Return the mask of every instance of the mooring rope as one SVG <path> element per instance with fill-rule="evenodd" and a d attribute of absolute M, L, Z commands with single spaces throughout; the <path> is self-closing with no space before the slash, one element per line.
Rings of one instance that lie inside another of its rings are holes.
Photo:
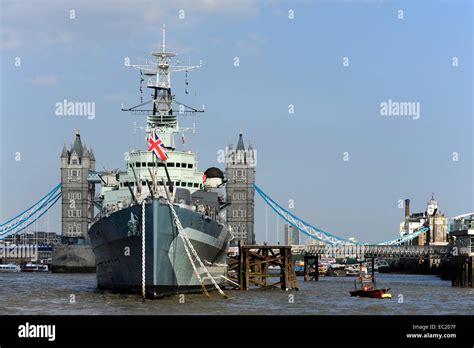
<path fill-rule="evenodd" d="M 188 244 L 188 246 L 195 258 L 199 265 L 204 271 L 215 287 L 222 296 L 226 297 L 225 293 L 221 289 L 217 283 L 208 270 L 202 262 L 187 235 L 184 230 L 176 213 L 172 204 L 168 201 L 169 206 L 172 211 L 176 225 L 178 229 L 180 237 L 183 239 L 183 243 L 184 245 Z M 190 258 L 192 265 L 193 263 L 190 255 L 188 255 Z M 203 280 L 201 280 L 203 284 Z"/>
<path fill-rule="evenodd" d="M 167 203 L 172 213 L 174 221 L 178 230 L 178 235 L 182 238 L 183 242 L 187 255 L 191 263 L 199 281 L 205 290 L 204 282 L 199 275 L 193 261 L 192 257 L 189 253 L 190 249 L 199 265 L 204 271 L 215 287 L 222 296 L 226 297 L 225 293 L 224 293 L 210 273 L 201 260 L 184 230 L 177 214 L 171 201 L 168 191 L 165 186 L 165 191 L 167 195 Z"/>
<path fill-rule="evenodd" d="M 142 203 L 142 295 L 143 301 L 145 301 L 146 295 L 146 288 L 145 267 L 145 199 Z"/>
<path fill-rule="evenodd" d="M 187 255 L 193 268 L 195 274 L 203 289 L 203 290 L 207 297 L 211 297 L 210 296 L 205 286 L 204 281 L 200 276 L 200 275 L 195 265 L 193 260 L 186 242 L 183 237 L 183 235 L 184 234 L 180 233 L 178 234 L 183 241 L 183 245 L 185 249 Z M 174 220 L 175 222 L 176 225 L 176 220 Z"/>

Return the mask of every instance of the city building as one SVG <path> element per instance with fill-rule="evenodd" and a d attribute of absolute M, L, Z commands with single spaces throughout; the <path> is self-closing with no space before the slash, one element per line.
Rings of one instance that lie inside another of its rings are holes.
<path fill-rule="evenodd" d="M 6 245 L 51 245 L 55 244 L 59 242 L 58 236 L 55 232 L 33 231 L 25 232 L 15 234 L 5 238 L 2 243 Z"/>
<path fill-rule="evenodd" d="M 93 200 L 95 193 L 95 187 L 94 183 L 89 183 L 87 179 L 89 172 L 95 170 L 95 157 L 93 151 L 82 144 L 80 134 L 78 129 L 74 142 L 68 151 L 65 143 L 64 145 L 61 156 L 62 223 L 62 238 L 64 243 L 81 243 L 81 240 L 88 240 L 88 229 L 93 217 Z"/>
<path fill-rule="evenodd" d="M 406 199 L 405 201 L 404 218 L 400 225 L 400 236 L 402 237 L 406 235 L 406 234 L 410 234 L 414 232 L 418 229 L 425 225 L 426 219 L 427 219 L 426 212 L 410 214 L 410 200 Z M 424 245 L 425 241 L 425 235 L 421 235 L 420 237 L 414 239 L 408 242 L 408 244 L 419 245 Z"/>
<path fill-rule="evenodd" d="M 284 227 L 285 245 L 298 245 L 300 244 L 299 239 L 299 230 L 291 225 L 285 223 Z"/>
<path fill-rule="evenodd" d="M 450 226 L 450 235 L 454 240 L 454 248 L 450 266 L 452 274 L 451 280 L 453 286 L 466 287 L 474 287 L 474 213 L 469 213 L 454 217 Z"/>
<path fill-rule="evenodd" d="M 428 226 L 430 231 L 417 237 L 410 241 L 409 244 L 414 245 L 443 245 L 447 244 L 448 226 L 448 219 L 439 209 L 437 200 L 432 195 L 432 197 L 427 204 L 427 208 L 425 212 L 410 214 L 410 199 L 405 199 L 405 211 L 404 218 L 400 226 L 400 234 L 402 237 L 415 231 L 424 226 Z"/>
<path fill-rule="evenodd" d="M 474 213 L 471 213 L 458 216 L 453 218 L 451 223 L 449 232 L 450 236 L 454 237 L 458 255 L 465 255 L 470 257 L 474 257 Z"/>
<path fill-rule="evenodd" d="M 322 246 L 326 245 L 325 243 L 319 240 L 309 237 L 307 237 L 304 244 L 308 246 L 313 245 L 318 245 Z"/>
<path fill-rule="evenodd" d="M 251 144 L 245 149 L 242 132 L 241 130 L 239 137 L 237 146 L 235 150 L 229 145 L 226 161 L 226 176 L 227 180 L 226 189 L 226 200 L 231 203 L 226 212 L 226 218 L 227 224 L 232 230 L 234 238 L 231 242 L 231 246 L 237 245 L 239 240 L 243 241 L 247 244 L 255 244 L 254 223 L 254 201 L 255 191 L 253 185 L 255 181 L 256 167 L 256 159 L 255 152 Z"/>
<path fill-rule="evenodd" d="M 28 231 L 9 236 L 4 239 L 0 245 L 0 249 L 4 252 L 0 252 L 0 254 L 5 255 L 5 251 L 13 247 L 17 247 L 19 251 L 29 247 L 32 248 L 35 246 L 37 251 L 35 254 L 29 254 L 24 252 L 15 256 L 5 256 L 0 259 L 0 263 L 11 263 L 23 264 L 30 261 L 42 264 L 50 265 L 52 262 L 52 255 L 53 249 L 60 241 L 60 237 L 55 232 L 33 231 Z"/>

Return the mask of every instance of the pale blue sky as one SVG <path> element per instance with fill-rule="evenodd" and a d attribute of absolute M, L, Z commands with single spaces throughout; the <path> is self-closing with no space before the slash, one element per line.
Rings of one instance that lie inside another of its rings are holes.
<path fill-rule="evenodd" d="M 239 129 L 243 127 L 246 144 L 251 140 L 258 153 L 257 183 L 276 200 L 283 203 L 294 200 L 294 213 L 318 227 L 340 236 L 371 242 L 396 238 L 403 211 L 398 208 L 398 199 L 410 198 L 414 211 L 423 211 L 433 191 L 439 202 L 441 211 L 450 216 L 473 211 L 473 69 L 473 6 L 471 1 L 306 1 L 296 2 L 274 1 L 137 1 L 69 1 L 2 1 L 0 14 L 1 52 L 1 169 L 0 221 L 4 221 L 33 203 L 59 182 L 59 158 L 64 141 L 72 142 L 76 128 L 80 128 L 83 140 L 94 148 L 98 169 L 124 168 L 123 153 L 131 148 L 144 147 L 142 134 L 132 135 L 133 120 L 144 124 L 144 117 L 121 112 L 121 104 L 134 105 L 139 99 L 139 73 L 123 66 L 123 57 L 146 58 L 161 42 L 161 24 L 166 23 L 169 45 L 183 61 L 203 62 L 203 68 L 189 75 L 189 97 L 184 97 L 183 75 L 174 77 L 174 90 L 178 100 L 195 105 L 205 104 L 207 112 L 197 118 L 197 135 L 188 135 L 187 147 L 197 151 L 201 169 L 216 165 L 218 151 L 232 141 L 236 145 Z M 83 116 L 59 117 L 55 115 L 55 103 L 63 100 L 96 102 L 96 117 L 92 121 Z M 420 102 L 421 118 L 380 116 L 379 104 L 387 100 Z M 265 240 L 265 209 L 261 198 L 256 199 L 256 235 L 259 242 Z M 269 241 L 276 241 L 275 214 L 269 212 Z M 49 216 L 51 229 L 59 231 L 59 209 Z M 295 114 L 288 114 L 288 104 L 295 104 Z M 348 56 L 350 65 L 343 68 L 342 58 Z M 458 57 L 459 67 L 452 67 L 452 57 Z M 404 10 L 404 20 L 397 19 L 399 9 Z M 234 57 L 240 57 L 240 67 L 234 67 Z M 459 162 L 452 161 L 453 152 L 459 153 Z M 295 19 L 288 19 L 289 9 L 294 10 Z M 21 66 L 15 67 L 15 57 L 21 57 Z M 21 152 L 21 161 L 15 161 L 15 152 Z M 343 152 L 349 152 L 349 161 L 343 161 Z M 76 19 L 69 19 L 70 10 L 74 10 Z M 182 8 L 186 19 L 177 18 Z M 189 118 L 181 123 L 185 126 L 191 125 Z M 284 224 L 280 220 L 280 241 Z"/>

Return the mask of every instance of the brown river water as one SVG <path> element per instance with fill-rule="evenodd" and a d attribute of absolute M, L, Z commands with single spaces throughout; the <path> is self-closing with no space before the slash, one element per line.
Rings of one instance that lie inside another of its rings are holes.
<path fill-rule="evenodd" d="M 221 298 L 217 292 L 211 292 L 211 299 L 207 299 L 204 295 L 186 295 L 182 304 L 178 295 L 158 300 L 148 300 L 143 304 L 139 295 L 123 295 L 97 291 L 95 274 L 10 273 L 1 273 L 0 278 L 0 315 L 36 315 L 40 314 L 63 315 L 162 315 L 189 314 L 193 315 L 212 314 L 227 314 L 310 315 L 317 314 L 326 315 L 367 314 L 380 315 L 403 314 L 432 314 L 436 315 L 459 314 L 463 315 L 474 314 L 474 288 L 454 288 L 449 281 L 442 281 L 437 276 L 419 275 L 381 274 L 377 276 L 377 286 L 391 288 L 392 299 L 368 299 L 349 296 L 349 292 L 354 286 L 354 277 L 321 277 L 318 282 L 303 282 L 302 278 L 298 277 L 299 291 L 263 290 L 256 289 L 244 292 L 227 290 L 228 299 Z"/>

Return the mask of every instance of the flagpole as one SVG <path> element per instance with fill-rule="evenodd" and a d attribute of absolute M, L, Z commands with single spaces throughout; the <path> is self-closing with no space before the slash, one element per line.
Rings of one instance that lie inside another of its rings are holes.
<path fill-rule="evenodd" d="M 173 186 L 169 173 L 167 166 L 166 161 L 163 161 L 164 166 L 168 182 L 169 182 L 169 186 L 170 194 L 173 195 Z"/>
<path fill-rule="evenodd" d="M 154 172 L 155 180 L 154 179 L 155 188 L 154 188 L 156 191 L 157 187 L 157 173 L 158 167 L 157 169 L 158 164 L 156 156 L 153 152 L 152 154 L 155 165 L 154 163 Z"/>

